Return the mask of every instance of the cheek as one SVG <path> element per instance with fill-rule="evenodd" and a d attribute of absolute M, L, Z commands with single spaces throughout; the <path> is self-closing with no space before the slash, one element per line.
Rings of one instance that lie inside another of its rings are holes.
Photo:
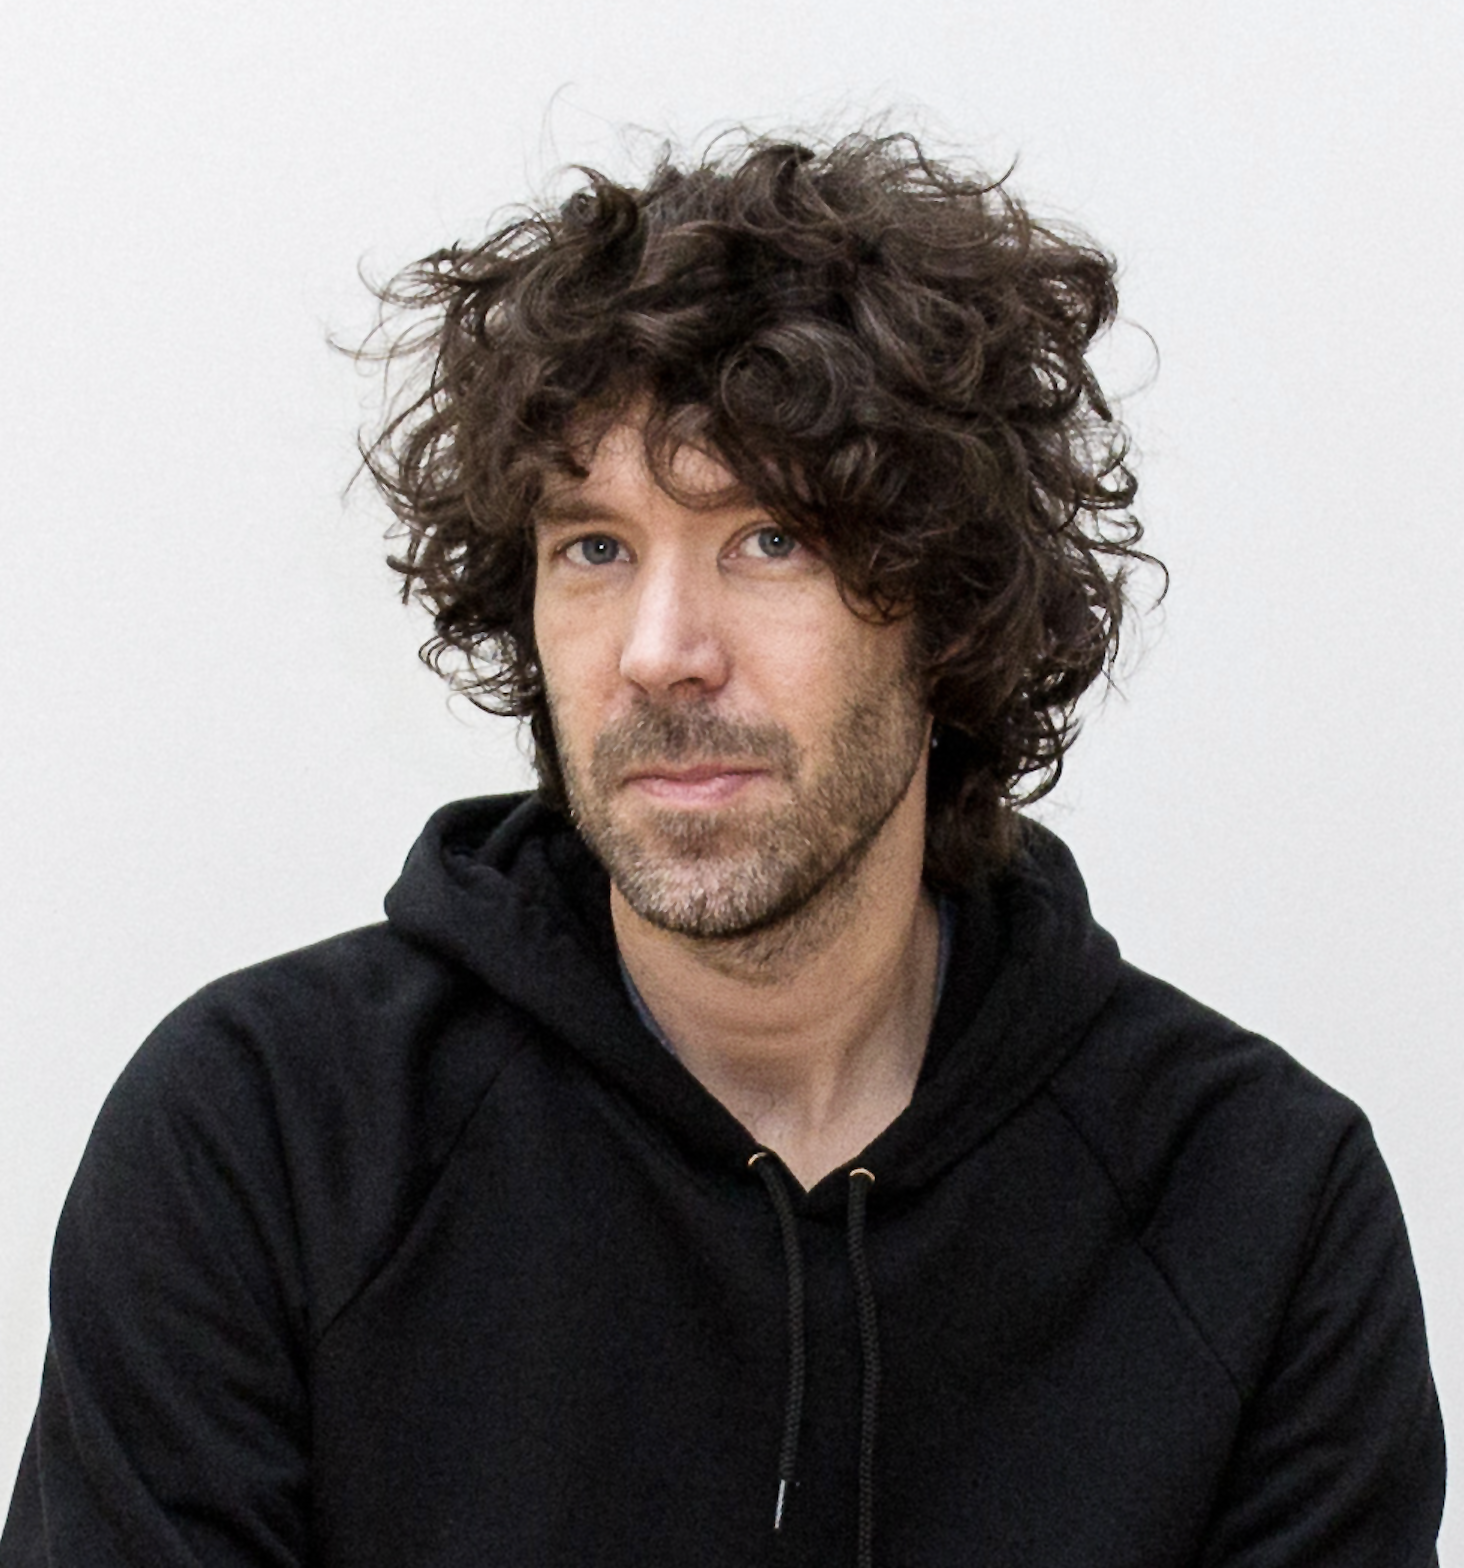
<path fill-rule="evenodd" d="M 560 696 L 571 688 L 574 683 L 572 672 L 585 664 L 583 620 L 578 621 L 555 597 L 541 594 L 535 600 L 533 625 L 536 649 L 546 684 L 553 695 Z"/>
<path fill-rule="evenodd" d="M 604 721 L 614 682 L 615 659 L 600 639 L 589 633 L 582 619 L 577 627 L 573 617 L 536 616 L 535 637 L 539 663 L 560 748 L 578 756 L 586 755 Z"/>
<path fill-rule="evenodd" d="M 739 702 L 753 710 L 751 716 L 769 719 L 790 733 L 801 747 L 817 753 L 842 719 L 851 700 L 882 682 L 882 663 L 872 658 L 872 650 L 862 641 L 825 624 L 816 636 L 792 641 L 770 640 L 759 647 L 750 665 L 744 665 Z"/>
<path fill-rule="evenodd" d="M 846 611 L 842 615 L 826 617 L 786 640 L 768 641 L 761 650 L 761 665 L 768 679 L 778 682 L 795 706 L 824 707 L 841 705 L 851 694 L 897 686 L 910 670 L 913 646 L 907 625 L 873 626 L 859 621 Z"/>

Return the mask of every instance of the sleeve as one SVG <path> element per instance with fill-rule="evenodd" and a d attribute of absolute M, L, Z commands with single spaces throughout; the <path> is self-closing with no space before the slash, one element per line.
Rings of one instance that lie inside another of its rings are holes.
<path fill-rule="evenodd" d="M 201 1019 L 195 1002 L 157 1032 L 124 1072 L 99 1117 L 59 1223 L 52 1265 L 51 1331 L 37 1410 L 0 1546 L 0 1568 L 194 1568 L 296 1568 L 307 1560 L 308 1409 L 304 1363 L 304 1316 L 284 1159 L 271 1119 L 267 1086 L 239 1041 L 220 1045 L 218 1020 Z"/>
<path fill-rule="evenodd" d="M 1375 1568 L 1433 1568 L 1444 1490 L 1444 1437 L 1428 1356 L 1421 1301 L 1405 1228 L 1392 1184 L 1365 1121 L 1360 1118 L 1339 1146 L 1314 1220 L 1304 1266 L 1287 1305 L 1266 1374 L 1247 1400 L 1240 1432 L 1206 1539 L 1205 1568 Z"/>

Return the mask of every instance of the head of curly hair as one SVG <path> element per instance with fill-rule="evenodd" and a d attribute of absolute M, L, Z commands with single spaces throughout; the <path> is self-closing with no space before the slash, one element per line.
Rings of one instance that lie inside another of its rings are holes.
<path fill-rule="evenodd" d="M 584 184 L 559 206 L 518 216 L 478 245 L 448 247 L 413 265 L 380 295 L 426 324 L 397 337 L 384 357 L 425 367 L 426 379 L 362 451 L 406 542 L 390 563 L 434 616 L 423 658 L 483 708 L 529 720 L 542 795 L 562 807 L 563 784 L 534 634 L 534 511 L 549 477 L 584 478 L 596 441 L 630 408 L 644 411 L 647 462 L 667 489 L 676 452 L 688 443 L 716 457 L 760 508 L 824 552 L 856 614 L 914 617 L 918 669 L 935 727 L 927 796 L 926 877 L 952 887 L 1011 850 L 1018 806 L 1051 789 L 1076 729 L 1075 704 L 1116 657 L 1128 570 L 1143 561 L 1126 438 L 1088 365 L 1088 347 L 1117 311 L 1113 261 L 1088 241 L 1036 221 L 1004 184 L 934 161 L 913 136 L 860 133 L 818 149 L 760 137 L 682 167 L 665 154 L 638 189 L 583 169 Z"/>

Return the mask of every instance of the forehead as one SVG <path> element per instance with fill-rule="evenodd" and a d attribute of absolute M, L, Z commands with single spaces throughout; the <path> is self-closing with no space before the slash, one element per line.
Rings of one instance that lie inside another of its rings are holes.
<path fill-rule="evenodd" d="M 631 411 L 591 437 L 576 453 L 585 476 L 553 472 L 544 476 L 539 509 L 540 520 L 582 513 L 590 508 L 617 509 L 617 503 L 645 500 L 650 492 L 658 492 L 675 503 L 701 510 L 750 504 L 752 498 L 745 485 L 712 451 L 686 440 L 676 444 L 655 441 L 649 432 L 645 414 Z"/>

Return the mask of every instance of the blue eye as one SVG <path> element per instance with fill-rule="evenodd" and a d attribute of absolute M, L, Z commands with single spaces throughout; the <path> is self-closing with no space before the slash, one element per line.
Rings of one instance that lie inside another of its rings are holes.
<path fill-rule="evenodd" d="M 574 541 L 570 548 L 584 564 L 601 565 L 613 563 L 620 555 L 620 545 L 613 537 L 602 535 L 591 535 Z"/>
<path fill-rule="evenodd" d="M 759 552 L 766 557 L 775 559 L 788 557 L 798 546 L 798 541 L 794 535 L 781 528 L 770 526 L 759 530 L 753 535 Z"/>

